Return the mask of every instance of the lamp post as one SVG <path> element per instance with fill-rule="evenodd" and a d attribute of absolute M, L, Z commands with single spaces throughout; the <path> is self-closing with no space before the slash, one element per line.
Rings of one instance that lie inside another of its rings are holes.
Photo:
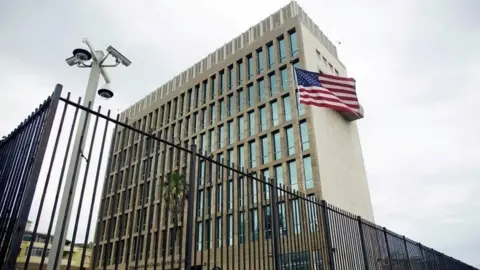
<path fill-rule="evenodd" d="M 81 110 L 77 129 L 73 145 L 60 206 L 59 214 L 56 222 L 52 246 L 49 255 L 47 269 L 52 270 L 60 269 L 61 263 L 61 255 L 65 242 L 70 218 L 73 206 L 73 201 L 77 185 L 80 168 L 81 157 L 86 137 L 82 134 L 87 134 L 90 120 L 88 113 L 84 110 Z M 128 67 L 132 62 L 110 45 L 106 50 L 106 54 L 100 50 L 95 50 L 87 38 L 83 38 L 83 42 L 87 48 L 78 48 L 73 51 L 73 56 L 66 59 L 68 65 L 83 68 L 90 68 L 90 73 L 86 89 L 83 100 L 83 107 L 93 106 L 97 92 L 102 98 L 109 99 L 114 95 L 110 87 L 110 79 L 105 69 L 108 67 L 115 67 L 121 64 Z M 105 60 L 110 56 L 116 59 L 114 64 L 105 64 Z M 100 75 L 105 80 L 105 84 L 97 91 Z"/>

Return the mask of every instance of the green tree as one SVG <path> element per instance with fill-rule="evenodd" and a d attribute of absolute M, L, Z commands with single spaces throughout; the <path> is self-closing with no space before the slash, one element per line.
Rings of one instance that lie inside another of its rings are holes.
<path fill-rule="evenodd" d="M 174 171 L 166 176 L 166 181 L 162 184 L 164 185 L 163 190 L 163 196 L 164 200 L 167 204 L 171 211 L 175 214 L 183 213 L 185 202 L 188 198 L 188 190 L 189 186 L 186 180 L 184 175 L 176 171 Z"/>

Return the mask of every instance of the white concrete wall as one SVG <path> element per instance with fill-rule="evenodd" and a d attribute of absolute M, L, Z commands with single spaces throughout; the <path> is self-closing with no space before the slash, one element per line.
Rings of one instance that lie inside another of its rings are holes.
<path fill-rule="evenodd" d="M 330 203 L 373 222 L 374 218 L 369 190 L 358 131 L 356 122 L 348 122 L 339 114 L 332 109 L 311 107 L 313 128 L 316 144 L 316 152 L 319 163 L 318 165 L 320 173 L 319 177 L 322 198 Z M 320 68 L 323 72 L 332 74 L 328 65 L 324 65 L 323 60 L 319 59 L 317 55 L 317 51 L 331 63 L 341 76 L 347 76 L 346 71 L 342 64 L 325 49 L 314 35 L 302 24 L 301 31 L 301 35 L 303 39 L 303 48 L 305 69 L 312 71 L 318 71 Z"/>

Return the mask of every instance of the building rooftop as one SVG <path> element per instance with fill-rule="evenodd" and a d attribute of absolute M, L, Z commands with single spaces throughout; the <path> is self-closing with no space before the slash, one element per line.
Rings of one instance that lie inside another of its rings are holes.
<path fill-rule="evenodd" d="M 237 51 L 250 44 L 262 37 L 264 33 L 271 31 L 288 20 L 297 16 L 314 35 L 322 42 L 324 46 L 333 56 L 338 57 L 336 47 L 324 34 L 295 1 L 292 2 L 250 28 L 245 32 L 228 42 L 218 49 L 211 53 L 206 57 L 175 77 L 146 96 L 122 112 L 120 119 L 124 121 L 126 117 L 133 117 L 147 107 L 154 101 L 167 95 L 183 85 L 188 81 L 200 75 L 215 65 L 222 62 Z"/>

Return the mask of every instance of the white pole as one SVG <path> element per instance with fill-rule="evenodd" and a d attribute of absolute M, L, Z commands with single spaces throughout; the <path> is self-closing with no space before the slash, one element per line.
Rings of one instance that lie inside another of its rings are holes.
<path fill-rule="evenodd" d="M 305 193 L 306 189 L 306 183 L 305 181 L 306 179 L 304 167 L 303 153 L 302 146 L 302 137 L 300 124 L 299 120 L 300 116 L 299 117 L 298 106 L 300 105 L 300 101 L 299 92 L 298 94 L 295 90 L 295 101 L 297 109 L 294 110 L 294 118 L 296 123 L 297 121 L 297 124 L 299 131 L 300 138 L 299 138 L 298 142 L 300 154 L 300 163 L 301 168 L 300 168 L 302 173 L 303 179 L 297 179 L 297 181 L 302 180 L 303 184 L 303 190 L 300 191 Z M 298 87 L 296 74 L 295 69 L 293 65 L 291 65 L 292 74 L 292 78 L 294 89 L 297 90 Z M 297 102 L 297 98 L 298 100 L 298 105 Z"/>
<path fill-rule="evenodd" d="M 73 203 L 77 185 L 81 162 L 80 154 L 83 150 L 89 126 L 90 118 L 85 110 L 80 110 L 80 116 L 73 145 L 63 192 L 59 212 L 57 219 L 53 237 L 53 241 L 49 255 L 47 267 L 47 270 L 53 270 L 60 269 L 63 252 L 71 214 L 72 213 Z M 101 72 L 101 67 L 99 61 L 92 61 L 92 64 L 89 79 L 83 101 L 83 106 L 87 107 L 90 103 L 93 108 Z M 103 52 L 99 51 L 94 52 L 99 60 L 103 59 Z M 85 124 L 85 136 L 82 136 L 82 131 Z M 78 167 L 74 170 L 77 163 L 78 163 Z M 72 239 L 72 245 L 73 243 L 74 239 Z"/>

